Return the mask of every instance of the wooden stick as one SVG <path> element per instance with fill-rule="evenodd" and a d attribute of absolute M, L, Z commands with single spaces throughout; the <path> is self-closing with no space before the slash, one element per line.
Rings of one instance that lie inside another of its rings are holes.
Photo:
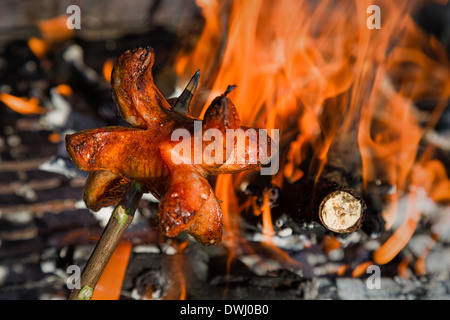
<path fill-rule="evenodd" d="M 142 187 L 138 182 L 133 182 L 118 205 L 114 209 L 101 237 L 89 259 L 80 279 L 80 287 L 72 290 L 68 298 L 70 300 L 90 300 L 94 291 L 94 289 L 100 277 L 110 258 L 114 252 L 124 233 L 133 220 L 134 214 L 143 195 Z"/>

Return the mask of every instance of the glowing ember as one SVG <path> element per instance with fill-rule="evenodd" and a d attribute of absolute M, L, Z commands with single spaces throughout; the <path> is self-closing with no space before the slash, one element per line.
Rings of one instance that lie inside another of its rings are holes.
<path fill-rule="evenodd" d="M 64 41 L 69 39 L 73 37 L 73 30 L 68 28 L 67 27 L 67 15 L 63 15 L 50 19 L 41 21 L 38 23 L 38 27 L 41 33 L 43 40 L 49 43 L 55 43 Z"/>
<path fill-rule="evenodd" d="M 113 69 L 114 61 L 111 59 L 107 59 L 109 60 L 106 60 L 103 66 L 103 71 L 102 69 L 103 76 L 108 83 L 110 83 L 111 79 L 111 74 Z"/>

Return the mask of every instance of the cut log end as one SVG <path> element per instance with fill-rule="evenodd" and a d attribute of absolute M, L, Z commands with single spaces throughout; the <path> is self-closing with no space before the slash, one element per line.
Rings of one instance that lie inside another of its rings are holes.
<path fill-rule="evenodd" d="M 344 189 L 345 190 L 336 190 L 327 195 L 322 201 L 319 208 L 319 217 L 322 224 L 331 231 L 339 233 L 349 233 L 358 230 L 361 226 L 366 206 L 363 200 L 361 199 L 355 194 L 348 190 Z"/>

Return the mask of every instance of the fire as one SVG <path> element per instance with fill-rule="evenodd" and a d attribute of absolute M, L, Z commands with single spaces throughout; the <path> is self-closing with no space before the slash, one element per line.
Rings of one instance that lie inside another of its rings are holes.
<path fill-rule="evenodd" d="M 57 92 L 62 95 L 68 97 L 72 95 L 72 89 L 69 85 L 65 84 L 60 84 L 56 86 L 56 88 Z"/>
<path fill-rule="evenodd" d="M 352 272 L 352 277 L 354 277 L 356 278 L 361 276 L 366 273 L 367 268 L 373 264 L 373 262 L 371 261 L 367 261 L 365 262 L 364 262 L 355 267 Z"/>
<path fill-rule="evenodd" d="M 38 23 L 38 28 L 44 41 L 48 43 L 53 43 L 62 42 L 69 39 L 73 37 L 73 29 L 67 28 L 67 23 L 68 15 L 61 15 L 50 19 L 43 20 Z"/>
<path fill-rule="evenodd" d="M 271 214 L 271 210 L 269 200 L 268 192 L 264 192 L 263 195 L 263 206 L 262 211 L 263 231 L 263 235 L 268 238 L 269 243 L 271 238 L 275 234 L 272 222 Z"/>
<path fill-rule="evenodd" d="M 194 49 L 179 56 L 175 68 L 181 79 L 193 74 L 199 68 L 202 72 L 200 91 L 193 99 L 193 113 L 201 115 L 214 97 L 234 83 L 238 87 L 230 96 L 239 112 L 243 124 L 269 129 L 280 129 L 280 171 L 271 179 L 282 188 L 301 179 L 307 174 L 318 180 L 326 163 L 334 156 L 330 154 L 331 144 L 343 139 L 353 139 L 361 160 L 360 169 L 364 186 L 383 183 L 392 186 L 392 192 L 385 197 L 381 214 L 386 222 L 386 229 L 393 233 L 374 253 L 373 261 L 378 264 L 388 263 L 408 244 L 422 216 L 421 210 L 416 207 L 416 201 L 420 200 L 422 190 L 436 202 L 449 202 L 450 182 L 442 164 L 431 156 L 427 158 L 421 157 L 419 146 L 426 132 L 432 130 L 447 104 L 450 93 L 449 62 L 444 48 L 434 37 L 423 32 L 411 18 L 411 12 L 418 8 L 421 2 L 380 0 L 376 1 L 322 1 L 318 2 L 290 0 L 275 1 L 233 1 L 229 7 L 218 1 L 197 1 L 197 5 L 202 8 L 205 20 L 204 30 Z M 238 202 L 236 196 L 236 181 L 243 178 L 218 176 L 215 193 L 222 202 L 225 229 L 224 244 L 231 249 L 231 260 L 236 254 L 235 246 L 240 243 Z M 370 29 L 367 25 L 367 8 L 372 5 L 379 5 L 381 14 L 381 29 Z M 436 106 L 431 116 L 424 121 L 415 103 L 427 98 L 432 98 Z M 263 206 L 262 217 L 265 234 L 273 235 L 269 206 Z M 398 202 L 404 197 L 409 204 L 407 211 L 401 218 L 398 212 Z M 300 166 L 306 162 L 308 147 L 314 151 L 307 173 Z M 395 230 L 391 230 L 398 219 L 403 219 Z"/>
<path fill-rule="evenodd" d="M 335 236 L 331 236 L 325 235 L 323 239 L 324 252 L 327 254 L 328 254 L 332 251 L 340 248 L 341 247 L 341 243 L 340 242 Z"/>
<path fill-rule="evenodd" d="M 387 263 L 393 259 L 408 242 L 412 236 L 417 226 L 421 216 L 421 212 L 415 208 L 415 200 L 417 196 L 415 192 L 411 192 L 409 196 L 408 202 L 408 206 L 406 214 L 407 216 L 404 222 L 396 229 L 391 237 L 378 249 L 374 253 L 374 261 L 378 264 L 383 264 Z"/>
<path fill-rule="evenodd" d="M 239 213 L 237 209 L 237 200 L 233 190 L 232 177 L 229 175 L 219 175 L 217 179 L 215 191 L 218 198 L 222 201 L 220 205 L 221 205 L 223 216 L 223 223 L 224 229 L 223 242 L 229 250 L 229 254 L 227 264 L 227 270 L 229 271 L 231 262 L 237 255 L 237 251 L 240 244 L 240 220 Z"/>
<path fill-rule="evenodd" d="M 426 271 L 425 260 L 427 255 L 430 251 L 438 239 L 440 237 L 434 233 L 433 235 L 431 235 L 430 241 L 426 248 L 425 249 L 419 256 L 416 262 L 415 269 L 415 273 L 418 275 L 424 275 Z"/>

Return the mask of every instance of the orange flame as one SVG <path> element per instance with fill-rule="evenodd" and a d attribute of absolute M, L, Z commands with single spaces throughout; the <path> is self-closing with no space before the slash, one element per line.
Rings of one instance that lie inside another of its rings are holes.
<path fill-rule="evenodd" d="M 336 273 L 339 276 L 343 276 L 347 270 L 348 270 L 349 266 L 345 264 L 341 265 L 337 268 Z"/>
<path fill-rule="evenodd" d="M 325 235 L 322 240 L 324 249 L 323 247 L 325 253 L 328 254 L 334 250 L 341 248 L 341 243 L 335 236 L 331 236 Z"/>
<path fill-rule="evenodd" d="M 102 72 L 103 74 L 103 76 L 108 83 L 110 83 L 111 79 L 111 75 L 114 63 L 115 62 L 111 59 L 107 59 L 109 60 L 106 60 L 103 66 Z"/>
<path fill-rule="evenodd" d="M 438 239 L 438 235 L 434 234 L 433 234 L 430 239 L 429 243 L 423 251 L 419 256 L 416 262 L 415 269 L 415 273 L 418 275 L 424 275 L 426 272 L 426 263 L 425 265 L 426 258 L 428 254 Z"/>
<path fill-rule="evenodd" d="M 262 219 L 263 225 L 262 232 L 265 239 L 264 241 L 267 242 L 271 243 L 271 239 L 274 235 L 275 234 L 272 221 L 271 212 L 271 208 L 269 196 L 269 189 L 266 188 L 263 192 L 263 202 L 261 208 L 258 208 L 258 207 L 254 202 L 253 207 L 254 215 L 258 216 L 262 214 Z"/>
<path fill-rule="evenodd" d="M 411 261 L 411 258 L 409 257 L 404 259 L 398 264 L 397 270 L 398 268 L 398 275 L 402 278 L 407 279 L 409 276 L 408 268 Z"/>
<path fill-rule="evenodd" d="M 60 16 L 45 20 L 40 21 L 36 24 L 40 32 L 41 38 L 35 37 L 30 37 L 27 42 L 30 49 L 36 57 L 42 60 L 47 56 L 47 54 L 51 49 L 53 45 L 63 42 L 72 38 L 73 36 L 73 30 L 67 27 L 67 23 L 68 15 L 60 15 Z"/>
<path fill-rule="evenodd" d="M 165 300 L 185 300 L 187 292 L 186 281 L 183 270 L 185 269 L 186 265 L 185 256 L 184 258 L 183 252 L 186 248 L 188 244 L 188 241 L 178 244 L 177 252 L 169 258 L 170 262 L 170 267 L 171 275 L 170 280 L 172 283 L 166 295 Z"/>
<path fill-rule="evenodd" d="M 233 190 L 232 177 L 229 175 L 219 175 L 217 179 L 215 191 L 218 198 L 221 202 L 220 204 L 223 212 L 223 223 L 224 229 L 223 242 L 230 251 L 227 266 L 227 270 L 229 270 L 231 262 L 237 255 L 236 251 L 240 243 L 240 218 L 237 211 L 237 200 Z"/>
<path fill-rule="evenodd" d="M 270 201 L 267 192 L 264 192 L 263 197 L 263 208 L 262 212 L 263 218 L 262 216 L 263 224 L 263 235 L 266 237 L 267 241 L 271 242 L 271 237 L 273 237 L 275 233 L 274 230 L 272 222 L 271 214 Z"/>
<path fill-rule="evenodd" d="M 352 277 L 356 278 L 361 276 L 366 273 L 369 266 L 373 265 L 373 262 L 371 261 L 367 261 L 360 264 L 356 267 L 353 269 L 352 273 Z"/>
<path fill-rule="evenodd" d="M 67 27 L 67 23 L 68 15 L 60 15 L 60 16 L 53 18 L 41 21 L 37 24 L 41 34 L 44 41 L 48 43 L 52 43 L 64 41 L 69 39 L 73 37 L 73 30 Z"/>
<path fill-rule="evenodd" d="M 431 198 L 436 202 L 448 202 L 450 199 L 450 180 L 445 173 L 445 169 L 441 162 L 433 159 L 429 160 L 426 159 L 427 154 L 426 152 L 420 162 L 414 165 L 412 169 L 411 186 L 408 197 L 408 207 L 406 217 L 402 224 L 398 227 L 390 238 L 378 249 L 374 253 L 374 261 L 379 264 L 383 264 L 392 260 L 408 242 L 415 230 L 421 217 L 422 212 L 417 208 L 418 206 L 415 200 L 417 197 L 417 191 L 422 190 Z M 427 251 L 424 256 L 426 256 Z"/>
<path fill-rule="evenodd" d="M 193 113 L 201 115 L 214 97 L 234 83 L 238 86 L 231 96 L 244 124 L 269 129 L 280 129 L 280 171 L 273 179 L 281 184 L 296 182 L 307 174 L 299 166 L 305 162 L 308 148 L 314 149 L 308 174 L 317 180 L 329 158 L 331 145 L 344 134 L 354 138 L 361 157 L 361 167 L 364 186 L 379 182 L 392 185 L 392 192 L 385 200 L 382 212 L 388 231 L 398 218 L 398 200 L 407 196 L 409 204 L 405 217 L 393 234 L 374 254 L 374 263 L 381 264 L 389 262 L 402 250 L 414 233 L 423 213 L 414 207 L 419 198 L 416 190 L 423 189 L 434 201 L 448 201 L 449 180 L 441 163 L 432 158 L 419 160 L 419 144 L 426 130 L 433 128 L 447 104 L 450 93 L 450 66 L 445 49 L 434 37 L 423 32 L 411 18 L 411 12 L 421 5 L 420 1 L 358 0 L 310 2 L 298 0 L 264 1 L 234 1 L 229 4 L 213 0 L 198 0 L 206 21 L 204 30 L 193 51 L 179 56 L 176 65 L 176 70 L 182 80 L 200 68 L 202 72 L 202 81 L 193 102 Z M 219 177 L 216 184 L 216 193 L 223 204 L 226 245 L 239 243 L 237 203 L 233 177 Z M 381 9 L 381 30 L 369 29 L 367 8 L 375 3 Z M 425 124 L 415 104 L 425 98 L 432 98 L 436 106 Z M 270 233 L 270 208 L 263 206 L 265 228 Z"/>
<path fill-rule="evenodd" d="M 60 84 L 56 86 L 56 88 L 57 92 L 62 95 L 67 97 L 72 95 L 72 89 L 69 85 L 65 84 Z"/>

